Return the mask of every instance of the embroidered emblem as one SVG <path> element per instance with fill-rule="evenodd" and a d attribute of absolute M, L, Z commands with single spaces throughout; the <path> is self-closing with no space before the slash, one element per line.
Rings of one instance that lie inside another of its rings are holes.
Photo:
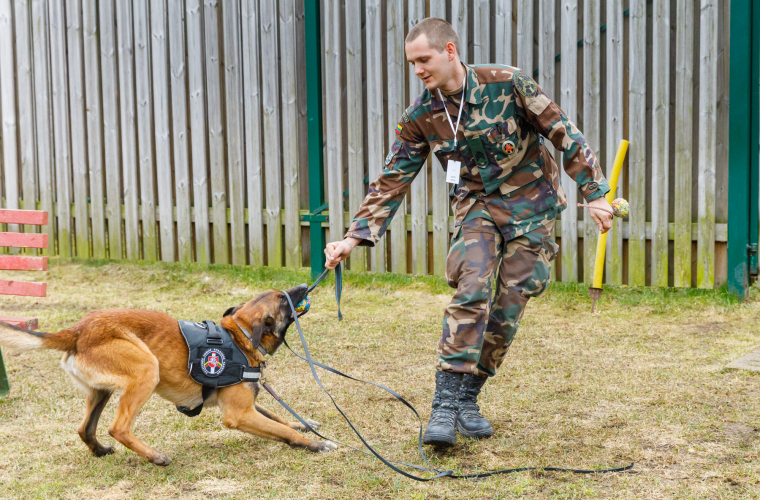
<path fill-rule="evenodd" d="M 201 368 L 205 375 L 212 377 L 217 377 L 223 372 L 226 364 L 226 360 L 224 355 L 220 349 L 213 348 L 206 351 L 201 358 Z"/>
<path fill-rule="evenodd" d="M 401 133 L 403 128 L 401 124 L 397 124 L 396 131 L 397 134 L 399 134 Z"/>
<path fill-rule="evenodd" d="M 512 80 L 515 87 L 519 93 L 526 97 L 535 97 L 537 94 L 537 86 L 535 82 L 528 76 L 522 72 L 519 71 L 515 73 L 514 72 Z"/>
<path fill-rule="evenodd" d="M 408 114 L 406 110 L 405 110 L 402 115 L 402 118 L 405 123 L 409 123 L 410 121 L 409 115 Z"/>
<path fill-rule="evenodd" d="M 389 165 L 392 160 L 394 156 L 394 154 L 393 152 L 389 152 L 385 159 L 385 161 L 384 163 L 386 167 Z"/>
<path fill-rule="evenodd" d="M 502 144 L 502 148 L 504 152 L 507 157 L 512 157 L 516 153 L 516 149 L 514 144 L 510 141 L 506 141 Z"/>

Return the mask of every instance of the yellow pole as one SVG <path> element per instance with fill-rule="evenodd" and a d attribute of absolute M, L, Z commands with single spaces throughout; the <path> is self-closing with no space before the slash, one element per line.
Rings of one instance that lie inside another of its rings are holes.
<path fill-rule="evenodd" d="M 609 180 L 610 190 L 605 197 L 610 204 L 613 201 L 624 160 L 628 148 L 629 142 L 625 140 L 621 140 L 617 151 L 613 166 L 612 174 Z M 601 290 L 605 258 L 607 237 L 608 233 L 600 234 L 598 241 L 594 272 L 593 287 Z"/>

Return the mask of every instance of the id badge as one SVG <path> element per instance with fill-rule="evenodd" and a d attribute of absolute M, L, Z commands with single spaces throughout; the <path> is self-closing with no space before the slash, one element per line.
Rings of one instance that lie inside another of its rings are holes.
<path fill-rule="evenodd" d="M 461 161 L 448 160 L 447 166 L 446 181 L 447 183 L 458 184 L 460 179 Z"/>

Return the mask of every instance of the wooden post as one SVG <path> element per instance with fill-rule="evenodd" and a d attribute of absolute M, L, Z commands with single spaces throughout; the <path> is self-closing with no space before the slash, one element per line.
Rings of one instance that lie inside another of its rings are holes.
<path fill-rule="evenodd" d="M 584 120 L 583 131 L 589 145 L 600 161 L 601 130 L 600 119 L 601 54 L 600 30 L 601 18 L 601 0 L 584 0 L 584 20 L 583 51 L 584 63 L 583 114 Z M 597 227 L 589 215 L 589 211 L 584 211 L 584 283 L 592 284 L 594 277 L 594 268 L 597 244 L 599 235 Z"/>
<path fill-rule="evenodd" d="M 365 193 L 364 184 L 364 128 L 365 118 L 362 94 L 362 66 L 361 7 L 360 2 L 347 2 L 345 7 L 346 23 L 346 60 L 347 102 L 356 104 L 347 112 L 348 172 L 348 210 L 350 217 L 355 214 L 364 198 Z M 356 247 L 350 257 L 351 270 L 362 271 L 366 269 L 366 253 L 363 247 Z M 380 162 L 380 156 L 368 160 Z M 367 64 L 371 66 L 372 62 L 368 59 Z"/>
<path fill-rule="evenodd" d="M 716 0 L 702 0 L 700 12 L 700 40 L 699 111 L 698 194 L 698 234 L 697 257 L 697 287 L 710 289 L 715 286 L 715 189 L 716 185 L 715 174 L 717 157 L 716 152 L 716 133 L 717 127 L 716 98 L 718 71 L 718 15 Z"/>
<path fill-rule="evenodd" d="M 647 191 L 646 164 L 647 138 L 646 95 L 647 76 L 646 67 L 646 0 L 631 0 L 629 19 L 629 59 L 628 82 L 629 91 L 628 105 L 629 127 L 629 197 L 630 211 L 628 216 L 630 231 L 628 242 L 628 284 L 632 286 L 644 286 L 646 282 L 646 195 Z"/>
<path fill-rule="evenodd" d="M 280 89 L 283 142 L 282 140 L 283 158 L 284 200 L 285 249 L 285 265 L 290 268 L 300 268 L 302 263 L 301 254 L 300 203 L 299 190 L 299 143 L 301 139 L 298 134 L 298 123 L 296 65 L 296 17 L 294 0 L 282 0 L 279 2 L 280 28 L 279 33 L 280 37 L 281 91 Z M 361 98 L 351 102 L 361 103 Z"/>
<path fill-rule="evenodd" d="M 169 59 L 167 37 L 167 11 L 166 0 L 151 0 L 150 6 L 151 46 L 153 105 L 155 129 L 155 141 L 157 190 L 160 231 L 160 259 L 165 262 L 173 262 L 175 245 L 173 211 L 174 203 L 172 193 L 172 178 L 171 135 L 169 117 L 170 102 L 169 91 Z"/>
<path fill-rule="evenodd" d="M 265 165 L 266 188 L 267 240 L 268 266 L 278 268 L 282 266 L 282 231 L 280 215 L 281 205 L 281 189 L 280 124 L 278 76 L 279 72 L 273 69 L 278 68 L 277 43 L 277 30 L 276 3 L 272 0 L 265 0 L 260 3 L 261 42 L 262 68 L 272 68 L 266 75 L 262 75 L 262 93 Z"/>
<path fill-rule="evenodd" d="M 16 114 L 16 89 L 15 84 L 13 20 L 11 0 L 0 0 L 0 114 L 3 141 L 2 148 L 4 169 L 5 193 L 5 208 L 15 209 L 19 208 L 18 173 L 18 145 Z M 20 229 L 14 224 L 9 226 L 8 230 L 16 232 Z"/>
<path fill-rule="evenodd" d="M 243 70 L 241 52 L 241 9 L 239 0 L 229 0 L 222 3 L 224 58 L 224 70 L 226 117 L 226 135 L 228 179 L 226 190 L 228 194 L 230 211 L 230 224 L 232 265 L 246 265 L 246 257 L 244 203 L 245 193 L 244 168 L 244 110 L 242 90 Z M 287 142 L 282 145 L 287 150 L 288 146 Z"/>
<path fill-rule="evenodd" d="M 431 175 L 432 191 L 431 207 L 432 211 L 432 261 L 433 274 L 439 276 L 445 276 L 445 267 L 449 244 L 448 222 L 450 209 L 448 195 L 449 187 L 445 179 L 445 170 L 435 155 L 431 151 L 432 161 Z M 432 0 L 430 6 L 430 16 L 446 19 L 446 0 Z M 496 60 L 497 64 L 503 61 Z"/>
<path fill-rule="evenodd" d="M 495 10 L 494 37 L 494 48 L 495 58 L 494 62 L 498 64 L 513 65 L 512 36 L 512 0 L 496 0 Z"/>
<path fill-rule="evenodd" d="M 384 70 L 382 44 L 384 34 L 382 30 L 382 21 L 384 13 L 381 0 L 366 0 L 366 39 L 367 55 L 366 59 L 367 71 L 367 125 L 368 175 L 370 182 L 379 177 L 383 164 L 382 162 L 385 154 L 385 142 L 386 130 L 384 122 L 385 115 L 383 103 L 384 94 L 383 75 Z M 369 253 L 369 262 L 373 272 L 386 272 L 386 246 L 387 238 L 381 238 Z"/>
<path fill-rule="evenodd" d="M 190 117 L 190 139 L 192 163 L 194 228 L 196 253 L 196 261 L 202 263 L 211 263 L 211 250 L 209 230 L 209 210 L 207 165 L 208 161 L 206 120 L 204 68 L 203 43 L 203 5 L 201 0 L 186 0 L 187 36 L 188 54 L 193 54 L 187 58 L 188 70 L 188 82 Z"/>
<path fill-rule="evenodd" d="M 418 275 L 428 275 L 427 255 L 428 243 L 427 216 L 427 196 L 428 178 L 427 171 L 429 162 L 425 162 L 413 182 L 410 189 L 411 207 L 412 273 Z M 408 31 L 425 17 L 425 0 L 410 0 L 408 4 Z M 423 92 L 424 84 L 411 69 L 408 73 L 409 102 L 413 101 Z"/>
<path fill-rule="evenodd" d="M 687 22 L 693 18 L 693 0 L 678 0 L 676 18 L 680 22 L 676 22 L 676 63 L 675 100 L 676 104 L 675 123 L 675 200 L 674 287 L 691 287 L 692 247 L 692 146 L 693 70 L 693 22 Z"/>
<path fill-rule="evenodd" d="M 606 139 L 607 175 L 611 175 L 617 149 L 619 143 L 623 137 L 623 19 L 622 4 L 617 0 L 607 0 L 606 25 L 607 44 L 606 49 L 606 88 L 607 113 L 606 120 Z M 608 240 L 606 277 L 608 284 L 621 285 L 623 274 L 623 253 L 622 224 L 613 224 Z M 621 197 L 623 192 L 623 183 L 619 182 L 616 193 L 612 193 L 611 199 Z"/>
<path fill-rule="evenodd" d="M 169 66 L 170 89 L 172 113 L 172 124 L 171 128 L 175 182 L 175 191 L 177 222 L 177 239 L 178 257 L 180 262 L 193 262 L 193 243 L 191 215 L 191 182 L 189 168 L 187 101 L 186 87 L 187 83 L 185 48 L 185 14 L 182 0 L 168 0 Z"/>
<path fill-rule="evenodd" d="M 262 119 L 261 110 L 261 87 L 259 81 L 259 14 L 256 3 L 243 1 L 241 5 L 243 48 L 242 46 L 243 70 L 245 133 L 246 182 L 248 201 L 249 263 L 254 266 L 264 266 L 264 259 L 263 170 L 262 159 L 261 126 Z"/>
<path fill-rule="evenodd" d="M 394 124 L 400 120 L 406 105 L 405 94 L 405 68 L 406 64 L 404 50 L 404 0 L 387 0 L 387 25 L 386 29 L 387 51 L 387 104 L 388 137 L 388 149 L 396 139 Z M 406 200 L 403 200 L 390 224 L 391 252 L 391 270 L 395 273 L 407 273 L 407 255 Z"/>
<path fill-rule="evenodd" d="M 227 222 L 227 177 L 224 146 L 224 130 L 222 122 L 222 95 L 220 69 L 219 11 L 220 7 L 219 3 L 215 1 L 205 1 L 203 22 L 205 31 L 204 45 L 205 49 L 207 124 L 208 130 L 208 157 L 210 162 L 211 184 L 211 199 L 213 226 L 213 245 L 214 263 L 223 264 L 229 263 L 229 244 Z"/>
<path fill-rule="evenodd" d="M 473 62 L 476 64 L 485 64 L 492 63 L 490 55 L 490 0 L 473 0 Z"/>
<path fill-rule="evenodd" d="M 669 124 L 670 16 L 669 1 L 654 2 L 653 11 L 653 44 L 652 87 L 653 91 L 652 104 L 652 168 L 651 191 L 652 207 L 651 286 L 668 286 L 668 209 L 669 161 Z"/>
<path fill-rule="evenodd" d="M 518 12 L 517 25 L 517 67 L 521 69 L 529 76 L 533 77 L 534 62 L 533 58 L 534 38 L 534 29 L 533 0 L 517 0 L 517 8 Z"/>

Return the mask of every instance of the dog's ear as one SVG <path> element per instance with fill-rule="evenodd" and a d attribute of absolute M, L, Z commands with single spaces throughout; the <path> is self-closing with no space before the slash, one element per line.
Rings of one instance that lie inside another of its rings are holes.
<path fill-rule="evenodd" d="M 263 319 L 259 318 L 254 320 L 251 324 L 250 330 L 252 337 L 251 339 L 253 346 L 257 347 L 260 345 L 263 334 L 264 325 L 262 320 Z"/>
<path fill-rule="evenodd" d="M 223 317 L 234 314 L 242 305 L 241 303 L 240 305 L 231 307 L 226 310 L 223 315 Z"/>

